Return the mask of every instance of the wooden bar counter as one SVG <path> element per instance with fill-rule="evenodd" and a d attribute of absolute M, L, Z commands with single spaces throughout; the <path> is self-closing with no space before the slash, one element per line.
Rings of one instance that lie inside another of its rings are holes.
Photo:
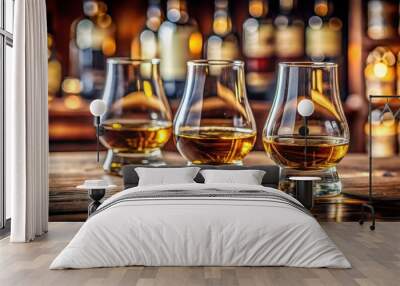
<path fill-rule="evenodd" d="M 108 192 L 106 196 L 122 190 L 122 178 L 106 174 L 103 170 L 101 164 L 96 163 L 96 152 L 56 152 L 50 153 L 49 180 L 50 187 L 49 204 L 51 221 L 84 221 L 87 216 L 88 197 L 85 190 L 76 190 L 76 186 L 89 179 L 104 179 L 118 186 L 115 190 Z M 359 219 L 360 205 L 365 201 L 368 194 L 368 158 L 366 154 L 348 154 L 338 166 L 338 171 L 342 181 L 344 194 L 334 197 L 317 199 L 313 213 L 320 221 L 353 221 Z M 394 200 L 400 201 L 400 157 L 387 159 L 374 159 L 374 196 L 379 200 L 376 204 L 378 220 L 400 220 L 400 204 Z M 249 154 L 244 161 L 245 165 L 273 164 L 264 152 L 255 151 Z M 165 152 L 164 157 L 166 162 L 171 165 L 185 164 L 184 159 L 179 154 L 172 152 Z M 356 197 L 347 194 L 357 195 Z"/>

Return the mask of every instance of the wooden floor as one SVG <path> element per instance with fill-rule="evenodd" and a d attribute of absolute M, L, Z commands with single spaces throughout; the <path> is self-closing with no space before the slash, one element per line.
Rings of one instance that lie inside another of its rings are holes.
<path fill-rule="evenodd" d="M 359 285 L 363 286 L 380 285 L 384 286 L 399 285 L 400 261 L 400 222 L 378 222 L 376 231 L 372 232 L 368 229 L 368 225 L 360 226 L 356 222 L 338 223 L 322 223 L 324 228 L 351 262 L 354 268 L 348 270 L 334 269 L 313 269 L 274 267 L 136 267 L 77 270 L 48 270 L 49 264 L 73 236 L 80 227 L 82 223 L 65 222 L 61 223 L 50 223 L 49 233 L 43 237 L 29 244 L 10 244 L 7 237 L 0 241 L 0 285 L 5 286 L 30 285 L 28 286 L 43 285 L 61 286 L 90 285 L 136 285 L 140 286 L 165 285 L 169 286 L 190 285 L 225 285 L 230 286 L 241 285 L 245 286 L 280 285 Z"/>

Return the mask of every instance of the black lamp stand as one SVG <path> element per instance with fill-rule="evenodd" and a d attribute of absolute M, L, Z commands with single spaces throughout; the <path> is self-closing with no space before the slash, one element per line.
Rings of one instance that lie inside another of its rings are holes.
<path fill-rule="evenodd" d="M 368 117 L 369 129 L 369 143 L 368 141 L 369 146 L 368 150 L 369 168 L 369 177 L 368 198 L 368 202 L 361 205 L 361 217 L 358 224 L 362 225 L 365 221 L 365 210 L 369 210 L 371 214 L 371 222 L 370 229 L 375 231 L 376 218 L 375 214 L 376 214 L 374 205 L 373 194 L 373 188 L 372 175 L 373 167 L 372 144 L 372 115 L 371 117 L 372 111 L 372 101 L 377 98 L 384 99 L 388 99 L 386 100 L 397 98 L 395 99 L 400 99 L 400 95 L 396 96 L 374 95 L 369 95 Z M 389 102 L 386 103 L 389 104 Z"/>

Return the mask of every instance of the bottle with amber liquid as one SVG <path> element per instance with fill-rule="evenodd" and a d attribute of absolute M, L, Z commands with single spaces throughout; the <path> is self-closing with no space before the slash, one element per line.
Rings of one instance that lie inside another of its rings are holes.
<path fill-rule="evenodd" d="M 209 59 L 218 60 L 224 59 L 227 60 L 232 60 L 239 59 L 240 55 L 240 50 L 239 39 L 236 33 L 233 32 L 232 21 L 229 12 L 229 2 L 226 0 L 215 0 L 215 9 L 213 23 L 213 34 L 209 36 L 205 44 L 205 58 Z"/>
<path fill-rule="evenodd" d="M 187 4 L 185 0 L 168 0 L 167 5 L 167 18 L 161 25 L 158 33 L 161 63 L 160 64 L 161 74 L 163 81 L 166 94 L 169 98 L 178 98 L 182 96 L 185 82 L 186 70 L 186 62 L 192 59 L 197 59 L 201 57 L 203 43 L 202 36 L 194 19 L 190 18 L 187 8 Z"/>
<path fill-rule="evenodd" d="M 131 57 L 135 59 L 148 59 L 159 58 L 158 32 L 158 31 L 163 20 L 163 16 L 159 0 L 150 0 L 149 3 L 146 15 L 147 16 L 144 29 L 140 32 L 138 36 L 133 39 L 131 46 Z"/>
<path fill-rule="evenodd" d="M 373 95 L 396 95 L 396 58 L 392 51 L 387 47 L 380 46 L 376 48 L 369 53 L 366 62 L 366 66 L 364 71 L 366 88 L 366 96 Z M 386 99 L 378 100 L 380 99 L 375 99 L 376 103 L 380 101 L 384 103 L 386 102 Z"/>
<path fill-rule="evenodd" d="M 304 23 L 302 19 L 298 17 L 295 12 L 296 6 L 296 0 L 280 0 L 280 14 L 275 18 L 274 23 L 276 28 L 275 37 L 275 50 L 278 61 L 296 61 L 301 60 L 304 56 Z"/>
<path fill-rule="evenodd" d="M 110 15 L 107 14 L 107 6 L 104 2 L 96 0 L 83 0 L 83 10 L 84 16 L 74 21 L 71 27 L 70 52 L 70 76 L 77 78 L 81 81 L 82 89 L 81 95 L 85 98 L 91 100 L 100 97 L 104 86 L 105 74 L 105 62 L 107 57 L 114 55 L 116 48 L 114 33 L 115 33 L 115 26 Z"/>
<path fill-rule="evenodd" d="M 48 31 L 47 35 L 48 55 L 48 98 L 49 102 L 53 100 L 56 97 L 60 95 L 61 84 L 62 78 L 62 67 L 59 55 L 57 52 L 54 38 L 54 34 L 52 26 L 52 19 L 50 14 L 47 15 Z"/>
<path fill-rule="evenodd" d="M 243 42 L 242 46 L 246 64 L 246 75 L 247 89 L 249 93 L 249 98 L 254 99 L 273 99 L 273 85 L 275 66 L 275 49 L 274 36 L 275 30 L 272 17 L 270 13 L 269 3 L 268 0 L 249 0 L 249 18 L 247 18 L 243 24 Z"/>
<path fill-rule="evenodd" d="M 400 94 L 400 52 L 398 52 L 397 57 L 396 69 L 397 81 L 397 94 Z"/>
<path fill-rule="evenodd" d="M 395 156 L 397 152 L 397 128 L 396 121 L 393 114 L 385 113 L 387 114 L 381 112 L 384 111 L 380 109 L 376 109 L 371 112 L 371 117 L 365 125 L 364 127 L 364 131 L 367 137 L 366 148 L 368 151 L 370 146 L 369 141 L 371 138 L 372 142 L 371 155 L 375 158 L 386 158 Z"/>
<path fill-rule="evenodd" d="M 306 53 L 309 59 L 313 61 L 322 61 L 335 62 L 340 64 L 342 51 L 342 21 L 338 18 L 333 16 L 333 2 L 328 0 L 315 0 L 314 9 L 314 15 L 309 18 L 306 30 Z"/>

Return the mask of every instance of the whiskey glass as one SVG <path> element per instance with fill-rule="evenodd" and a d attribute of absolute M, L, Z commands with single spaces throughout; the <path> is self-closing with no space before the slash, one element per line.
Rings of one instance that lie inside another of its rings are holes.
<path fill-rule="evenodd" d="M 125 58 L 108 58 L 107 63 L 107 74 L 103 98 L 107 106 L 107 112 L 101 117 L 102 133 L 100 139 L 102 143 L 108 150 L 104 165 L 105 170 L 112 173 L 118 173 L 124 164 L 144 164 L 159 165 L 164 164 L 160 151 L 169 139 L 172 133 L 172 115 L 164 91 L 159 71 L 159 59 L 140 60 Z"/>
<path fill-rule="evenodd" d="M 244 65 L 242 61 L 220 60 L 195 60 L 188 63 L 187 79 L 182 99 L 174 120 L 173 130 L 175 143 L 180 154 L 191 164 L 241 164 L 243 159 L 253 148 L 256 138 L 256 127 L 254 118 L 247 98 L 244 77 Z"/>
<path fill-rule="evenodd" d="M 263 142 L 265 150 L 271 159 L 280 166 L 280 189 L 290 193 L 293 191 L 294 186 L 288 177 L 295 176 L 305 176 L 320 177 L 321 181 L 316 182 L 315 195 L 319 196 L 338 195 L 341 191 L 341 183 L 336 170 L 336 164 L 346 155 L 349 145 L 349 128 L 343 110 L 339 94 L 337 65 L 332 63 L 284 62 L 279 64 L 276 94 L 263 131 Z"/>

